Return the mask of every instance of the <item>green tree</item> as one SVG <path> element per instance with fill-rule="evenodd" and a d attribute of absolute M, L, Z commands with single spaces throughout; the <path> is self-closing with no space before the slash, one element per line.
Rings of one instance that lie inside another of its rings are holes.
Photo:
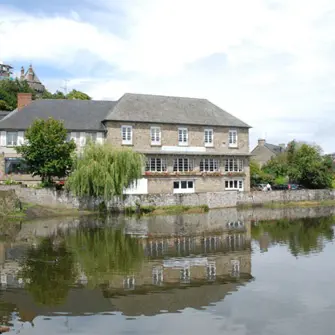
<path fill-rule="evenodd" d="M 28 167 L 29 172 L 34 176 L 40 176 L 43 183 L 51 183 L 54 177 L 62 178 L 66 177 L 72 166 L 72 154 L 75 150 L 76 146 L 73 140 L 67 142 L 67 131 L 64 126 L 63 122 L 50 118 L 46 120 L 42 119 L 37 119 L 28 129 L 25 134 L 26 143 L 16 147 L 16 151 L 23 157 Z"/>
<path fill-rule="evenodd" d="M 72 91 L 67 94 L 66 98 L 69 99 L 86 100 L 91 100 L 91 97 L 87 95 L 87 94 L 77 90 L 73 89 Z"/>
<path fill-rule="evenodd" d="M 32 247 L 28 249 L 27 256 L 24 260 L 19 275 L 23 280 L 25 284 L 25 289 L 31 293 L 36 303 L 49 306 L 54 305 L 61 304 L 67 296 L 70 287 L 74 285 L 77 278 L 77 268 L 72 254 L 66 247 L 64 241 L 60 242 L 55 245 L 53 240 L 49 237 L 43 239 L 41 243 L 36 248 Z"/>
<path fill-rule="evenodd" d="M 263 171 L 258 163 L 254 160 L 250 160 L 250 179 L 251 187 L 254 187 L 258 185 L 258 184 L 272 182 L 273 180 L 273 176 L 270 174 Z"/>
<path fill-rule="evenodd" d="M 34 100 L 35 98 L 35 94 L 34 90 L 31 89 L 28 84 L 27 81 L 21 81 L 17 79 L 15 80 L 9 80 L 5 79 L 7 80 L 1 80 L 0 83 L 0 93 L 1 109 L 10 111 L 14 110 L 17 106 L 17 94 L 20 93 L 32 93 L 33 97 Z"/>
<path fill-rule="evenodd" d="M 287 153 L 282 153 L 278 155 L 271 158 L 262 168 L 262 169 L 265 173 L 270 174 L 274 176 L 274 178 L 283 177 L 287 176 L 288 172 L 288 170 Z"/>
<path fill-rule="evenodd" d="M 104 201 L 108 201 L 114 196 L 118 196 L 123 194 L 123 190 L 142 177 L 142 169 L 144 162 L 143 156 L 130 149 L 118 149 L 108 144 L 95 144 L 90 142 L 85 147 L 81 154 L 74 158 L 73 169 L 67 180 L 66 185 L 67 189 L 78 196 L 83 196 L 102 197 Z"/>
<path fill-rule="evenodd" d="M 333 179 L 332 166 L 332 162 L 330 158 L 322 155 L 319 147 L 305 144 L 302 144 L 298 149 L 292 150 L 292 154 L 290 154 L 289 166 L 288 173 L 291 180 L 296 182 L 308 188 L 314 189 L 331 188 Z"/>

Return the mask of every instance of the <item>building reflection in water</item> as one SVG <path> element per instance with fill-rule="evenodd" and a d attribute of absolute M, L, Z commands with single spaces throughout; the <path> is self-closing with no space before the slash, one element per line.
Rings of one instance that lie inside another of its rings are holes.
<path fill-rule="evenodd" d="M 134 238 L 140 240 L 145 256 L 139 270 L 134 273 L 112 273 L 108 280 L 95 287 L 87 287 L 87 277 L 82 269 L 79 274 L 77 281 L 78 287 L 71 287 L 65 300 L 62 304 L 53 306 L 42 305 L 35 302 L 30 293 L 25 290 L 21 279 L 16 277 L 19 269 L 19 263 L 11 260 L 2 259 L 1 278 L 2 283 L 1 298 L 7 305 L 17 309 L 22 321 L 31 321 L 38 315 L 48 315 L 58 313 L 67 313 L 71 315 L 82 315 L 88 313 L 100 313 L 108 311 L 119 311 L 128 316 L 145 315 L 154 315 L 162 311 L 175 312 L 189 307 L 199 309 L 223 299 L 229 293 L 237 290 L 239 286 L 243 285 L 252 279 L 251 272 L 251 240 L 250 227 L 241 221 L 229 222 L 213 232 L 193 233 L 186 231 L 167 235 L 161 234 L 152 235 L 148 233 Z M 7 280 L 11 280 L 11 289 L 6 291 Z M 187 286 L 187 290 L 179 289 Z"/>

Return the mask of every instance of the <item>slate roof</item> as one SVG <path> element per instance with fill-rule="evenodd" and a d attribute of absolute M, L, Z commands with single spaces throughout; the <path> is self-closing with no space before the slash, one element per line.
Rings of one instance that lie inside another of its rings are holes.
<path fill-rule="evenodd" d="M 112 101 L 77 100 L 44 99 L 46 100 L 35 100 L 30 104 L 19 111 L 15 110 L 8 115 L 4 119 L 0 120 L 0 129 L 26 130 L 36 118 L 40 118 L 45 119 L 52 116 L 55 119 L 64 121 L 64 126 L 69 130 L 90 130 L 94 131 L 105 130 L 102 121 L 113 107 L 114 107 L 116 102 Z"/>
<path fill-rule="evenodd" d="M 92 131 L 105 130 L 103 123 L 104 120 L 131 122 L 165 123 L 185 125 L 224 126 L 249 128 L 250 126 L 205 99 L 186 98 L 178 97 L 147 95 L 126 93 L 117 101 L 72 100 L 49 99 L 41 100 L 35 100 L 30 104 L 19 111 L 15 110 L 0 120 L 0 129 L 24 130 L 28 128 L 36 118 L 40 118 L 45 119 L 49 117 L 59 120 L 63 120 L 65 127 L 69 130 L 78 131 L 83 130 Z"/>
<path fill-rule="evenodd" d="M 4 111 L 0 110 L 0 121 L 2 119 L 10 113 L 9 111 Z"/>
<path fill-rule="evenodd" d="M 223 110 L 206 99 L 189 98 L 181 97 L 165 96 L 127 93 L 120 98 L 115 107 L 106 118 L 106 120 L 114 121 L 137 122 L 165 123 L 174 124 L 220 126 L 239 127 L 250 128 L 250 126 L 232 115 Z"/>
<path fill-rule="evenodd" d="M 264 146 L 266 147 L 275 154 L 277 155 L 285 151 L 285 149 L 277 145 L 269 144 L 270 143 L 265 143 Z"/>

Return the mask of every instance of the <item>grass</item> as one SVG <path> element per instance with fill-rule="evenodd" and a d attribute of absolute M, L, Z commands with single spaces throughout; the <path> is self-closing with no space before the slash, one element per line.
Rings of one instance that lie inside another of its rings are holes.
<path fill-rule="evenodd" d="M 160 207 L 152 206 L 140 206 L 140 214 L 145 215 L 167 215 L 184 214 L 188 214 L 203 213 L 208 212 L 209 209 L 207 205 L 193 206 L 177 205 L 174 205 L 170 206 L 158 206 Z M 138 214 L 136 210 L 136 207 L 126 207 L 124 212 L 128 215 Z"/>
<path fill-rule="evenodd" d="M 76 209 L 68 209 L 63 207 L 55 206 L 42 206 L 30 203 L 22 203 L 22 210 L 17 209 L 17 210 L 6 215 L 5 219 L 9 221 L 16 221 L 29 220 L 37 218 L 63 217 L 65 216 L 69 217 L 72 216 L 72 217 L 80 215 L 87 215 L 92 213 L 88 211 L 80 211 Z"/>

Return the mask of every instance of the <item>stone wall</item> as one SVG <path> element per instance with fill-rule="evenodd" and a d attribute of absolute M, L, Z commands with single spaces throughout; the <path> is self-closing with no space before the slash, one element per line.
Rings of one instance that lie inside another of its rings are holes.
<path fill-rule="evenodd" d="M 217 208 L 234 207 L 241 205 L 256 205 L 274 202 L 281 202 L 285 203 L 290 202 L 335 200 L 335 190 L 301 190 L 297 191 L 243 192 L 232 191 L 184 194 L 166 194 L 132 195 L 125 196 L 123 200 L 117 198 L 108 204 L 109 208 L 119 210 L 129 206 L 134 206 L 138 203 L 144 206 L 171 206 L 175 205 L 194 206 L 206 205 L 211 209 Z M 21 201 L 29 203 L 33 203 L 46 206 L 54 206 L 67 208 L 92 209 L 98 206 L 100 200 L 89 198 L 78 199 L 63 191 L 57 191 L 46 189 L 37 189 L 18 186 L 1 185 L 0 190 L 14 190 Z"/>

